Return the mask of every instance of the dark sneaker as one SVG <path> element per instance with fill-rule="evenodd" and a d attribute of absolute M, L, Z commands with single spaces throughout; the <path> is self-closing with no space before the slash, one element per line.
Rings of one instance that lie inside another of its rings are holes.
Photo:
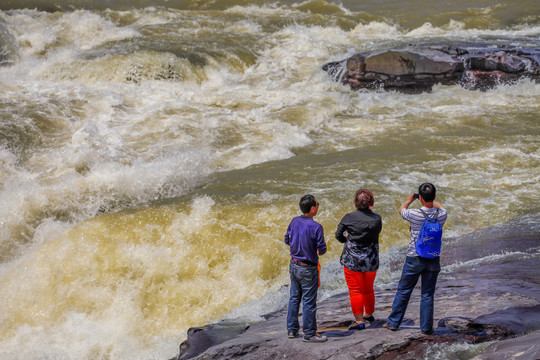
<path fill-rule="evenodd" d="M 433 331 L 435 330 L 431 329 L 427 331 L 422 331 L 421 330 L 422 334 L 427 335 L 431 335 L 435 332 Z"/>
<path fill-rule="evenodd" d="M 316 343 L 323 342 L 327 341 L 327 337 L 318 333 L 316 333 L 316 334 L 310 337 L 304 336 L 303 341 L 306 342 L 311 342 Z"/>
<path fill-rule="evenodd" d="M 288 331 L 288 338 L 291 338 L 292 339 L 297 337 L 298 333 L 299 332 L 292 331 Z"/>
<path fill-rule="evenodd" d="M 364 323 L 360 323 L 358 324 L 357 324 L 349 326 L 348 330 L 362 330 L 366 328 Z"/>
<path fill-rule="evenodd" d="M 389 330 L 393 331 L 397 331 L 398 329 L 397 327 L 390 325 L 387 321 L 384 325 L 383 323 L 383 328 L 389 329 Z"/>
<path fill-rule="evenodd" d="M 370 316 L 368 317 L 364 317 L 362 318 L 366 321 L 373 322 L 375 320 L 374 316 Z"/>

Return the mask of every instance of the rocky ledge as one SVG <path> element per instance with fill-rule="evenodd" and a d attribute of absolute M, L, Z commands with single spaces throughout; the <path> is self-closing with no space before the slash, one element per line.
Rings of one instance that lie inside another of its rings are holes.
<path fill-rule="evenodd" d="M 460 85 L 465 88 L 473 90 L 485 90 L 500 84 L 512 83 L 525 77 L 537 82 L 540 78 L 540 48 L 520 48 L 502 45 L 462 43 L 449 45 L 430 45 L 416 44 L 388 50 L 362 53 L 357 53 L 345 60 L 325 64 L 321 67 L 334 80 L 350 86 L 352 90 L 365 89 L 373 89 L 394 90 L 414 93 L 430 91 L 433 85 L 437 84 L 448 85 Z"/>
<path fill-rule="evenodd" d="M 446 344 L 482 344 L 473 359 L 540 359 L 540 214 L 516 219 L 510 223 L 500 225 L 452 239 L 446 240 L 442 262 L 443 268 L 437 285 L 435 309 L 435 322 L 439 324 L 432 335 L 421 334 L 419 327 L 419 289 L 414 291 L 405 319 L 398 331 L 391 331 L 382 327 L 389 313 L 395 292 L 393 288 L 376 290 L 376 305 L 375 320 L 363 331 L 349 331 L 348 327 L 352 322 L 349 300 L 346 292 L 327 299 L 319 303 L 317 316 L 319 329 L 330 339 L 322 344 L 304 343 L 300 337 L 288 340 L 285 327 L 285 310 L 268 316 L 266 321 L 253 324 L 223 322 L 190 329 L 187 340 L 180 345 L 178 360 L 197 359 L 408 359 L 427 358 L 433 349 Z M 389 266 L 402 266 L 397 263 Z"/>

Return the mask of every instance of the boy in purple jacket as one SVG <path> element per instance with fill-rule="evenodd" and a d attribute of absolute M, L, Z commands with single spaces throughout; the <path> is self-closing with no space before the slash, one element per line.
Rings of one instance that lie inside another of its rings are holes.
<path fill-rule="evenodd" d="M 304 313 L 302 315 L 303 323 L 304 342 L 323 342 L 327 340 L 326 336 L 321 335 L 317 333 L 316 314 L 317 307 L 316 303 L 319 278 L 318 267 L 319 255 L 326 253 L 327 249 L 322 225 L 312 219 L 318 212 L 319 204 L 313 195 L 304 195 L 299 203 L 303 215 L 293 218 L 285 235 L 285 243 L 290 246 L 291 259 L 289 268 L 291 283 L 287 319 L 288 338 L 296 338 L 299 331 L 299 325 L 298 316 L 301 299 Z"/>

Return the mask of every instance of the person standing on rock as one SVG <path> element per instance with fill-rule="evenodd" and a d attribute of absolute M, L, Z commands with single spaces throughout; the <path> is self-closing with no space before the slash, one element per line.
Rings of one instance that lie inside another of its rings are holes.
<path fill-rule="evenodd" d="M 338 241 L 345 244 L 343 250 L 340 261 L 344 268 L 344 273 L 349 292 L 352 311 L 356 322 L 350 326 L 348 330 L 360 330 L 365 329 L 365 321 L 374 321 L 375 297 L 373 286 L 379 265 L 379 235 L 382 229 L 382 220 L 380 215 L 373 212 L 374 196 L 372 192 L 366 189 L 356 190 L 354 198 L 354 204 L 357 210 L 345 215 L 338 225 L 335 236 Z"/>
<path fill-rule="evenodd" d="M 303 323 L 304 342 L 323 342 L 327 340 L 326 336 L 317 333 L 316 313 L 317 307 L 316 301 L 319 282 L 319 271 L 318 267 L 319 255 L 325 254 L 327 250 L 324 234 L 323 227 L 313 219 L 319 208 L 319 204 L 313 195 L 306 195 L 301 198 L 299 205 L 303 215 L 293 218 L 288 226 L 285 236 L 285 243 L 290 246 L 291 259 L 289 269 L 291 283 L 287 319 L 288 338 L 296 338 L 299 331 L 298 315 L 301 301 L 303 310 L 302 315 Z"/>
<path fill-rule="evenodd" d="M 431 259 L 419 256 L 417 252 L 416 245 L 418 238 L 426 217 L 435 218 L 442 228 L 447 218 L 447 212 L 443 205 L 435 201 L 436 189 L 432 183 L 423 183 L 418 190 L 418 194 L 410 194 L 399 209 L 400 216 L 410 223 L 411 234 L 406 259 L 393 304 L 391 313 L 383 327 L 394 331 L 398 329 L 404 317 L 412 292 L 421 276 L 420 328 L 423 334 L 429 335 L 433 333 L 434 294 L 437 280 L 440 269 L 440 256 Z M 422 209 L 407 209 L 418 197 L 422 205 Z"/>

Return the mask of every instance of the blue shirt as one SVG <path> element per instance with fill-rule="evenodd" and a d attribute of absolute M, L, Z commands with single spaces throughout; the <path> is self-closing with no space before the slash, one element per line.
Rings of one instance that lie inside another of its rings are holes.
<path fill-rule="evenodd" d="M 290 246 L 291 258 L 302 261 L 307 261 L 314 264 L 318 263 L 317 249 L 322 256 L 328 250 L 324 238 L 324 234 L 323 227 L 311 217 L 304 215 L 292 218 L 285 235 L 285 243 Z"/>

